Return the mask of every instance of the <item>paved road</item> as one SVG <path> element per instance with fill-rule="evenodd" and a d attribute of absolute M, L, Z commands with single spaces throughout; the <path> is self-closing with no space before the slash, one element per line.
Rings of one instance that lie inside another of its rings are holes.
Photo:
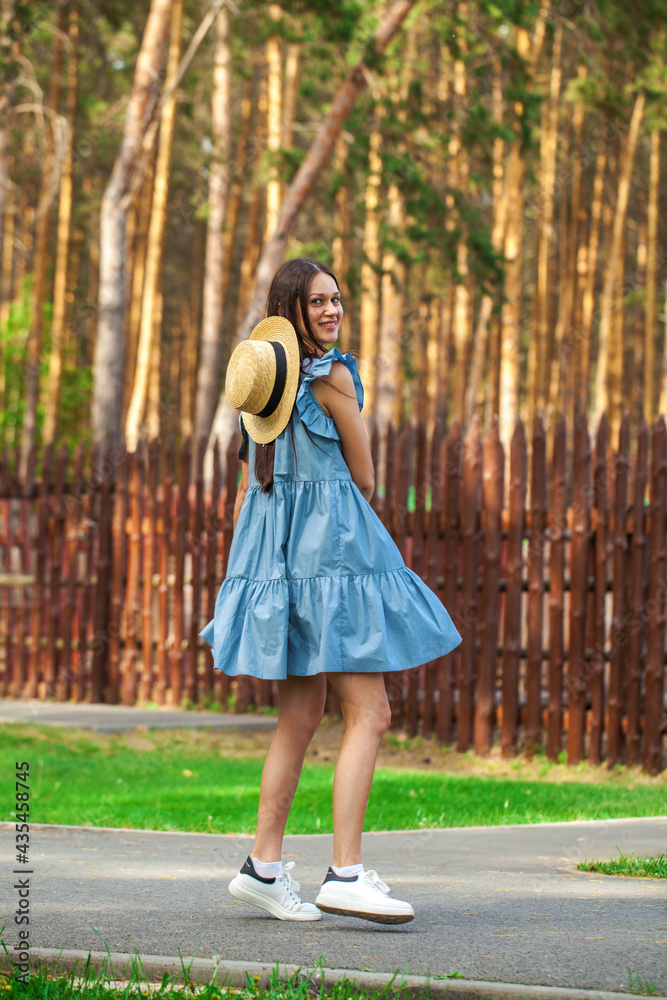
<path fill-rule="evenodd" d="M 259 715 L 252 713 L 245 715 L 163 708 L 152 709 L 100 704 L 83 704 L 47 702 L 35 699 L 17 700 L 0 698 L 0 723 L 13 722 L 33 722 L 43 725 L 53 725 L 94 730 L 104 732 L 141 728 L 153 729 L 192 728 L 233 728 L 242 731 L 272 730 L 276 728 L 277 717 Z"/>
<path fill-rule="evenodd" d="M 392 927 L 325 914 L 320 922 L 305 925 L 281 922 L 229 897 L 226 886 L 250 848 L 249 837 L 42 826 L 32 827 L 32 945 L 88 951 L 138 952 L 151 955 L 220 956 L 221 961 L 280 962 L 309 966 L 322 955 L 328 968 L 439 975 L 457 972 L 472 980 L 616 991 L 628 990 L 628 969 L 667 995 L 667 895 L 663 881 L 622 879 L 580 873 L 573 866 L 587 856 L 615 856 L 617 845 L 625 852 L 660 854 L 667 844 L 667 818 L 461 829 L 364 835 L 363 861 L 394 886 L 394 894 L 412 900 L 417 915 L 413 923 Z M 287 837 L 284 857 L 298 863 L 294 871 L 305 899 L 313 900 L 331 858 L 332 841 L 329 835 Z M 6 944 L 14 944 L 13 829 L 8 823 L 0 825 L 0 926 L 7 921 Z"/>

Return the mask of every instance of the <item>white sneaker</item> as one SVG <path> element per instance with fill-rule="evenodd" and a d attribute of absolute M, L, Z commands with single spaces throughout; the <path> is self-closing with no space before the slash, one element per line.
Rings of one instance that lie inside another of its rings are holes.
<path fill-rule="evenodd" d="M 336 876 L 330 866 L 314 905 L 325 912 L 364 918 L 378 923 L 397 924 L 411 921 L 414 917 L 414 910 L 410 903 L 388 897 L 390 890 L 374 870 L 364 871 L 355 876 L 346 877 Z"/>
<path fill-rule="evenodd" d="M 298 895 L 299 883 L 293 880 L 288 871 L 294 867 L 294 861 L 285 864 L 280 875 L 272 878 L 266 878 L 258 875 L 249 856 L 241 870 L 232 880 L 228 887 L 231 894 L 237 899 L 263 908 L 280 920 L 312 921 L 321 919 L 321 912 L 314 904 L 302 902 Z"/>

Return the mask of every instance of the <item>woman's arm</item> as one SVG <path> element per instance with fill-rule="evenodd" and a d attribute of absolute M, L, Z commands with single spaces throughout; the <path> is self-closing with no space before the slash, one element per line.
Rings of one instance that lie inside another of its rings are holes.
<path fill-rule="evenodd" d="M 248 487 L 248 461 L 247 457 L 242 461 L 241 468 L 241 482 L 239 486 L 235 500 L 233 519 L 233 530 L 235 530 L 238 518 Z"/>
<path fill-rule="evenodd" d="M 353 378 L 346 366 L 340 362 L 333 362 L 329 377 L 313 380 L 312 387 L 316 399 L 333 418 L 341 441 L 343 456 L 350 471 L 353 480 L 364 497 L 370 502 L 374 489 L 374 468 L 368 439 L 359 409 Z"/>

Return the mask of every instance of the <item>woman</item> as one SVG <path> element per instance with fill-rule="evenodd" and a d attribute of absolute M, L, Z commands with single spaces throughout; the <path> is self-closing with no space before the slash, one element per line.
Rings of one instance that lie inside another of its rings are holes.
<path fill-rule="evenodd" d="M 375 871 L 365 871 L 361 858 L 361 835 L 379 744 L 391 720 L 383 673 L 419 665 L 451 650 L 461 639 L 440 601 L 404 563 L 395 544 L 369 504 L 375 484 L 372 458 L 361 415 L 363 389 L 354 357 L 329 348 L 337 339 L 343 314 L 339 285 L 330 267 L 307 257 L 285 263 L 276 273 L 268 295 L 267 317 L 233 353 L 226 376 L 226 393 L 233 406 L 240 409 L 242 476 L 234 512 L 234 533 L 226 576 L 217 598 L 215 616 L 201 634 L 212 647 L 215 667 L 230 675 L 246 674 L 278 681 L 278 726 L 263 768 L 256 834 L 252 853 L 228 888 L 236 898 L 252 903 L 285 920 L 318 920 L 322 911 L 361 917 L 380 923 L 403 923 L 415 917 L 411 904 L 393 898 Z M 314 904 L 303 902 L 281 854 L 284 831 L 308 746 L 323 715 L 327 678 L 340 705 L 345 730 L 333 781 L 333 861 Z"/>

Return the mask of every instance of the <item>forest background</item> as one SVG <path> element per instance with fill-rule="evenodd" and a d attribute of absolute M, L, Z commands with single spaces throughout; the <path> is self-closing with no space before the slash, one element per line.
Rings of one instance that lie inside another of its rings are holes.
<path fill-rule="evenodd" d="M 643 411 L 650 422 L 667 411 L 666 260 L 659 232 L 666 194 L 661 179 L 661 138 L 667 115 L 667 8 L 658 0 L 459 0 L 404 0 L 385 6 L 365 0 L 302 0 L 298 3 L 96 0 L 32 3 L 2 0 L 0 129 L 0 437 L 23 456 L 50 441 L 136 444 L 152 438 L 219 437 L 224 449 L 237 425 L 221 394 L 229 351 L 262 315 L 267 273 L 285 257 L 310 254 L 332 264 L 341 282 L 346 317 L 339 348 L 358 352 L 368 420 L 470 422 L 475 415 L 488 427 L 496 415 L 506 452 L 518 416 L 529 424 L 541 413 L 547 427 L 562 413 L 572 429 L 578 416 L 608 414 L 613 441 L 625 410 L 634 436 Z"/>

